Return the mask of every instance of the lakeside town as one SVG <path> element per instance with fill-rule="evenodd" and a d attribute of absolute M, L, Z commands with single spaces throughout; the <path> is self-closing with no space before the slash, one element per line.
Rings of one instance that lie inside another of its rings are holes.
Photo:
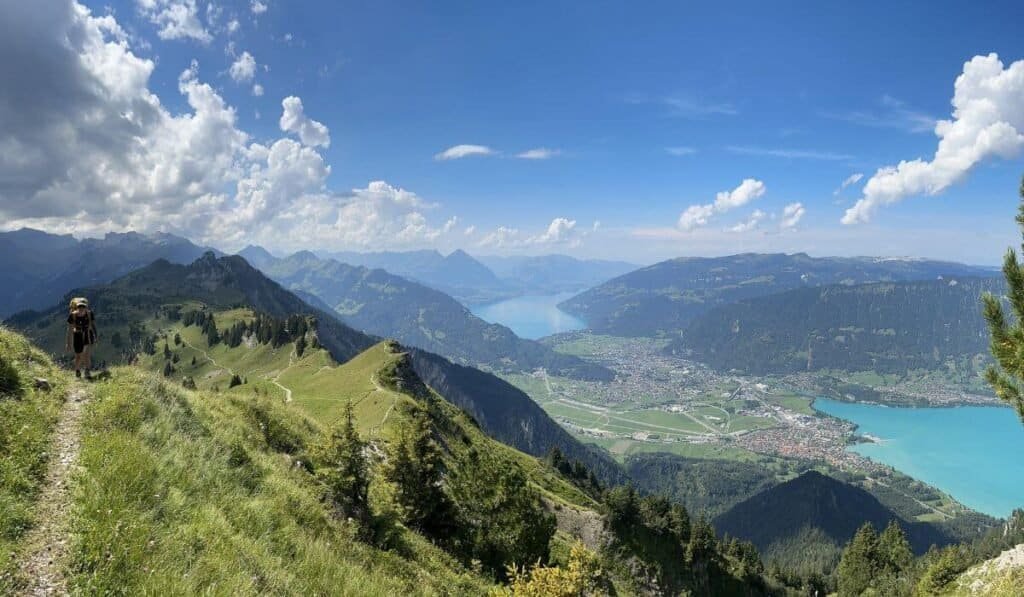
<path fill-rule="evenodd" d="M 512 376 L 508 379 L 527 392 L 561 424 L 576 435 L 614 446 L 615 440 L 661 444 L 669 451 L 678 443 L 739 448 L 766 455 L 821 462 L 851 472 L 871 472 L 888 468 L 846 448 L 852 443 L 880 440 L 858 434 L 853 423 L 821 413 L 811 407 L 814 397 L 822 395 L 822 377 L 812 372 L 767 378 L 720 373 L 701 363 L 663 353 L 663 343 L 652 339 L 598 336 L 584 332 L 569 332 L 545 340 L 555 348 L 601 364 L 616 372 L 616 379 L 609 383 L 580 381 L 550 376 L 541 369 L 530 375 Z M 993 397 L 974 394 L 936 383 L 930 405 L 997 404 Z M 926 394 L 923 383 L 916 382 L 915 392 L 903 394 L 903 387 L 871 388 L 876 394 L 888 394 L 892 403 L 913 404 Z M 836 395 L 840 399 L 853 399 L 848 395 Z"/>

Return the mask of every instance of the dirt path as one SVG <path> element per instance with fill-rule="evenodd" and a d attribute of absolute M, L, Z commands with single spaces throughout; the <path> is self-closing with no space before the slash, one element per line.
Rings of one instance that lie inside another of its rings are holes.
<path fill-rule="evenodd" d="M 30 531 L 25 542 L 27 547 L 20 571 L 29 581 L 27 586 L 19 595 L 32 596 L 68 595 L 68 588 L 63 573 L 68 553 L 68 515 L 71 505 L 70 476 L 80 451 L 81 416 L 88 391 L 83 385 L 74 385 L 70 391 L 59 421 L 54 431 L 51 453 L 54 457 L 50 460 L 47 473 L 37 506 L 36 517 L 39 524 Z"/>
<path fill-rule="evenodd" d="M 196 351 L 201 353 L 208 361 L 216 367 L 227 371 L 231 375 L 235 375 L 235 372 L 230 368 L 221 365 L 212 357 L 211 357 L 207 351 L 197 348 L 186 340 L 182 339 L 183 344 Z"/>

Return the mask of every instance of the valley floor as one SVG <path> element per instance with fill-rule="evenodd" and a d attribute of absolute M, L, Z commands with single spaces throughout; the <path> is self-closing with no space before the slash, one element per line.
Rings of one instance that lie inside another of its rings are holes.
<path fill-rule="evenodd" d="M 832 378 L 830 373 L 764 378 L 719 373 L 700 363 L 664 354 L 665 341 L 595 335 L 583 331 L 549 337 L 545 341 L 558 351 L 573 354 L 608 367 L 618 375 L 612 383 L 588 382 L 552 376 L 541 369 L 531 374 L 509 374 L 505 378 L 526 392 L 563 426 L 580 439 L 603 446 L 620 460 L 637 453 L 666 452 L 690 458 L 713 458 L 754 462 L 766 457 L 794 463 L 810 464 L 855 476 L 866 489 L 893 496 L 908 507 L 903 509 L 908 518 L 927 521 L 951 520 L 968 510 L 946 494 L 911 480 L 886 466 L 846 449 L 852 441 L 862 441 L 852 423 L 821 414 L 812 407 L 813 399 Z M 956 391 L 957 403 L 993 403 L 993 398 Z M 901 394 L 892 389 L 890 396 L 901 396 L 905 403 L 914 403 L 919 395 Z M 937 395 L 937 406 L 953 399 L 949 391 Z M 925 382 L 915 379 L 913 388 L 921 389 Z M 788 471 L 795 467 L 781 466 L 779 470 Z"/>

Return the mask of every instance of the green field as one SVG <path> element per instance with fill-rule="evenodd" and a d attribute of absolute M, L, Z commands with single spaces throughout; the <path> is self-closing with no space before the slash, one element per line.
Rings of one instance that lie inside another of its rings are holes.
<path fill-rule="evenodd" d="M 631 454 L 664 452 L 690 458 L 721 459 L 748 462 L 758 462 L 763 456 L 741 448 L 715 443 L 663 442 L 654 442 L 612 438 L 605 439 L 586 436 L 576 436 L 582 441 L 600 446 L 608 450 L 616 459 L 621 461 Z"/>

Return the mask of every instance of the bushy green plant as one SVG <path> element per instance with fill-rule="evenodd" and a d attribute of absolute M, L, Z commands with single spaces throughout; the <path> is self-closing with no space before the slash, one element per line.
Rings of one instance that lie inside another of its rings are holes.
<path fill-rule="evenodd" d="M 460 529 L 459 550 L 466 558 L 476 560 L 498 576 L 503 575 L 510 564 L 524 564 L 547 560 L 549 544 L 555 530 L 555 518 L 544 509 L 539 496 L 528 484 L 526 476 L 518 466 L 501 462 L 490 453 L 473 451 L 450 477 L 448 484 L 456 507 Z"/>

